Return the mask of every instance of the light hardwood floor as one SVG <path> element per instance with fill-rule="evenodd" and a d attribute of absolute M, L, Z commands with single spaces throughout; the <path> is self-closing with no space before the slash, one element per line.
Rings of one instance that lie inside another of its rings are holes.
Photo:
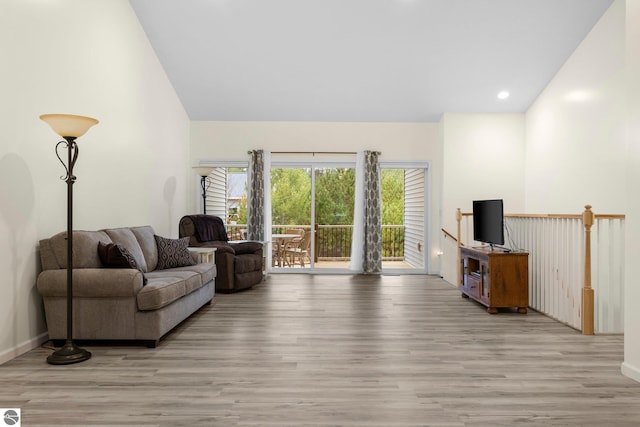
<path fill-rule="evenodd" d="M 94 355 L 88 362 L 67 366 L 50 366 L 44 360 L 51 350 L 39 348 L 0 366 L 0 407 L 21 407 L 24 426 L 96 425 L 229 426 L 500 426 L 505 425 L 640 426 L 640 384 L 619 374 L 624 350 L 622 336 L 585 336 L 534 311 L 524 315 L 511 312 L 489 315 L 480 305 L 461 297 L 456 289 L 435 276 L 320 276 L 271 274 L 264 283 L 247 292 L 216 296 L 216 305 L 204 308 L 171 332 L 155 350 L 137 346 L 85 345 Z"/>

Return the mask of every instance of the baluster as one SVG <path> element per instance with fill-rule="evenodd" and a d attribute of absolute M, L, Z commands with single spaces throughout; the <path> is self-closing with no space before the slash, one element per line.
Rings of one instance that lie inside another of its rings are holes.
<path fill-rule="evenodd" d="M 461 227 L 462 214 L 460 208 L 457 208 L 456 214 L 457 228 L 457 243 L 458 247 L 456 257 L 457 284 L 456 285 L 460 288 L 462 279 L 461 274 L 461 265 L 460 250 L 460 246 L 462 246 Z"/>

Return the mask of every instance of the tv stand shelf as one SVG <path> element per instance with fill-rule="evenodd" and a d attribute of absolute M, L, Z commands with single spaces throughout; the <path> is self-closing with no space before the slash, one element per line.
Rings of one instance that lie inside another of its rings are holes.
<path fill-rule="evenodd" d="M 527 314 L 528 305 L 528 252 L 511 252 L 504 249 L 486 246 L 480 248 L 460 247 L 461 279 L 460 288 L 463 297 L 471 298 L 487 307 L 488 314 L 497 314 L 499 308 L 516 307 L 519 313 Z"/>

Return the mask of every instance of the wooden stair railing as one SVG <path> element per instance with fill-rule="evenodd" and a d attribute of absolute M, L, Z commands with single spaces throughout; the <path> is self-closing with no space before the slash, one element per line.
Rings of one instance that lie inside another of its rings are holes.
<path fill-rule="evenodd" d="M 581 330 L 584 335 L 594 335 L 594 305 L 595 295 L 592 286 L 591 251 L 591 229 L 596 219 L 610 219 L 625 220 L 625 215 L 613 215 L 609 214 L 597 215 L 593 213 L 591 205 L 585 205 L 585 209 L 581 215 L 571 214 L 505 214 L 504 217 L 521 218 L 545 218 L 568 219 L 577 219 L 581 220 L 584 228 L 584 239 L 585 244 L 584 255 L 584 280 L 581 295 Z M 458 243 L 458 247 L 463 246 L 461 231 L 461 224 L 463 217 L 471 217 L 473 213 L 462 213 L 459 207 L 456 212 L 457 228 L 457 238 L 453 237 Z M 458 286 L 460 286 L 460 269 L 458 266 Z M 460 252 L 458 249 L 457 262 L 459 267 Z M 444 229 L 442 231 L 448 234 Z"/>
<path fill-rule="evenodd" d="M 450 233 L 445 229 L 443 228 L 441 228 L 441 230 L 445 235 L 453 240 L 454 240 L 457 244 L 458 240 L 455 236 Z"/>

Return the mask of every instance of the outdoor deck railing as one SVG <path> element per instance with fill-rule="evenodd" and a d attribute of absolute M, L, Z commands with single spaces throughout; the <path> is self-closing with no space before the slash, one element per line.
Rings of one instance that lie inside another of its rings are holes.
<path fill-rule="evenodd" d="M 315 254 L 316 260 L 346 260 L 350 259 L 353 225 L 327 225 L 317 224 L 315 227 Z M 404 225 L 382 225 L 383 256 L 384 261 L 404 260 Z M 246 232 L 246 225 L 242 224 L 227 224 L 227 230 L 230 240 L 239 240 L 243 239 Z M 273 225 L 272 233 L 283 233 L 289 229 L 299 229 L 310 230 L 313 226 L 308 225 Z"/>

